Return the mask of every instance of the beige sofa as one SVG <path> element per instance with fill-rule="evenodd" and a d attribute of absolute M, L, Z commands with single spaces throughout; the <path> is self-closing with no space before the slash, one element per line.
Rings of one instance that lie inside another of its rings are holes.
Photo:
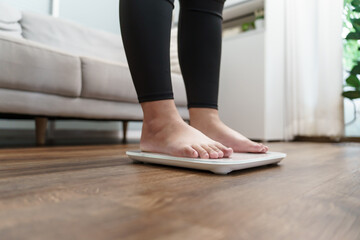
<path fill-rule="evenodd" d="M 84 27 L 72 22 L 43 15 L 26 12 L 21 12 L 14 9 L 5 10 L 3 3 L 0 7 L 4 12 L 0 16 L 0 118 L 30 118 L 36 120 L 37 134 L 37 143 L 44 144 L 47 119 L 59 119 L 63 118 L 109 120 L 118 120 L 123 121 L 126 133 L 127 121 L 142 119 L 142 113 L 131 78 L 120 36 Z M 188 117 L 185 89 L 181 75 L 173 72 L 172 79 L 175 102 L 182 117 L 187 121 Z M 21 33 L 10 30 L 15 29 L 14 24 L 21 25 Z M 6 30 L 6 24 L 12 25 Z"/>

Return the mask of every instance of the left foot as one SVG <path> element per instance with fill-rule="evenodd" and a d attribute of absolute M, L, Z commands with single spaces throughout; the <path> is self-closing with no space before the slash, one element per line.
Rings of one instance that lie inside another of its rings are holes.
<path fill-rule="evenodd" d="M 268 147 L 260 143 L 253 142 L 238 132 L 225 125 L 220 119 L 218 113 L 217 109 L 205 108 L 189 108 L 190 118 L 190 125 L 195 128 L 199 130 L 206 135 L 212 139 L 219 142 L 228 147 L 232 148 L 234 152 L 238 152 L 265 153 L 268 151 Z"/>

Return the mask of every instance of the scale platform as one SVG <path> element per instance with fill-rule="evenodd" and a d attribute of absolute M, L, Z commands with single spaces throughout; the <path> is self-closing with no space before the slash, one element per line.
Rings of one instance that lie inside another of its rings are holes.
<path fill-rule="evenodd" d="M 155 153 L 143 152 L 139 150 L 134 151 L 126 151 L 127 156 L 135 162 L 140 162 L 157 164 L 173 166 L 187 168 L 211 171 L 216 174 L 227 174 L 232 171 L 250 168 L 272 164 L 276 164 L 286 157 L 285 153 L 274 152 L 260 153 L 233 153 L 230 158 L 214 159 L 187 158 L 181 157 L 176 157 L 163 154 Z"/>

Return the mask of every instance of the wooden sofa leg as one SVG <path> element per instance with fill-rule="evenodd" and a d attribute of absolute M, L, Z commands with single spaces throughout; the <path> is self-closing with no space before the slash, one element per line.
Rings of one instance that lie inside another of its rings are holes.
<path fill-rule="evenodd" d="M 122 121 L 123 127 L 123 138 L 122 143 L 125 144 L 127 143 L 127 135 L 128 121 Z"/>
<path fill-rule="evenodd" d="M 48 119 L 43 117 L 37 117 L 35 118 L 36 132 L 36 144 L 39 145 L 44 145 L 46 141 L 46 135 L 47 123 Z"/>

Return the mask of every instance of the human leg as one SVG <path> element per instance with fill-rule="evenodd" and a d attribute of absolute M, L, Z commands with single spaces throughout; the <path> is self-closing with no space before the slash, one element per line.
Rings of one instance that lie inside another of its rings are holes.
<path fill-rule="evenodd" d="M 225 1 L 219 0 L 180 0 L 180 11 L 178 31 L 179 59 L 180 65 L 186 88 L 188 100 L 188 105 L 190 116 L 190 125 L 199 130 L 209 137 L 231 148 L 236 152 L 265 152 L 269 149 L 265 146 L 251 141 L 239 133 L 228 127 L 220 120 L 218 112 L 218 94 L 221 53 L 222 31 L 222 12 Z"/>
<path fill-rule="evenodd" d="M 175 106 L 173 99 L 171 83 L 169 51 L 171 20 L 173 5 L 171 0 L 120 0 L 120 18 L 121 30 L 124 46 L 132 77 L 144 115 L 143 126 L 140 147 L 143 151 L 163 153 L 178 156 L 192 157 L 211 158 L 227 157 L 231 155 L 232 149 L 228 148 L 206 136 L 198 130 L 186 124 L 181 118 Z"/>

